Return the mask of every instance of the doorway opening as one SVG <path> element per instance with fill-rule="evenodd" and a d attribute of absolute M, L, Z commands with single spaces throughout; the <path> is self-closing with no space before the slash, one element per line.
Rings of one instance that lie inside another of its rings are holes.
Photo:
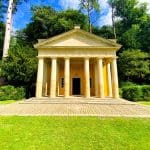
<path fill-rule="evenodd" d="M 81 95 L 81 82 L 80 78 L 73 78 L 72 81 L 72 94 L 75 95 Z"/>

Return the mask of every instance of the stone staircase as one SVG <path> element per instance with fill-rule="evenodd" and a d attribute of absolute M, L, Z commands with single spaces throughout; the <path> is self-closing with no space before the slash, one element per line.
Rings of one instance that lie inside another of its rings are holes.
<path fill-rule="evenodd" d="M 104 98 L 102 99 L 93 97 L 89 98 L 77 97 L 64 98 L 62 97 L 52 98 L 45 97 L 41 98 L 32 98 L 25 100 L 19 103 L 22 104 L 93 104 L 110 105 L 132 105 L 136 104 L 134 102 L 130 102 L 126 100 L 119 98 L 120 99 L 108 98 Z"/>

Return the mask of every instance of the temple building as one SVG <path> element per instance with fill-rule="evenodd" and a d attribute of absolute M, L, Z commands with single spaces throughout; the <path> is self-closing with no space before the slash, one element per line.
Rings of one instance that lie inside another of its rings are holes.
<path fill-rule="evenodd" d="M 115 98 L 119 98 L 118 78 L 117 65 L 117 61 L 116 52 L 120 49 L 121 45 L 117 44 L 115 41 L 106 39 L 87 32 L 83 30 L 82 31 L 78 25 L 72 30 L 67 32 L 51 38 L 47 39 L 41 39 L 37 41 L 39 42 L 33 46 L 38 49 L 38 67 L 36 89 L 36 98 L 47 97 L 53 98 L 58 97 L 63 97 L 67 98 L 75 96 L 79 96 L 87 98 L 93 97 L 102 98 L 110 97 Z"/>

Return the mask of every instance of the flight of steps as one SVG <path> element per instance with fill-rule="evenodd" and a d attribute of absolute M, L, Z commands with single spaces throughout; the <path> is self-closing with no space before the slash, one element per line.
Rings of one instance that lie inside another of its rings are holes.
<path fill-rule="evenodd" d="M 32 98 L 25 100 L 19 103 L 22 104 L 96 104 L 107 105 L 107 104 L 114 105 L 132 105 L 136 104 L 134 102 L 130 102 L 120 98 L 120 99 L 107 98 L 103 98 L 103 99 L 93 97 L 89 98 L 78 97 L 62 98 L 64 97 L 52 98 L 45 97 L 41 98 Z"/>

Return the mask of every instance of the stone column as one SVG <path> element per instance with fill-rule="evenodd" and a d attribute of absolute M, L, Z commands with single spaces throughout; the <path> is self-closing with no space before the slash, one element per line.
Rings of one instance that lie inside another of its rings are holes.
<path fill-rule="evenodd" d="M 108 61 L 106 66 L 107 68 L 107 72 L 108 86 L 108 96 L 111 97 L 112 97 L 112 80 L 111 75 L 110 62 Z"/>
<path fill-rule="evenodd" d="M 50 92 L 50 96 L 51 98 L 55 98 L 56 96 L 56 86 L 57 72 L 57 58 L 52 58 L 51 63 L 52 64 L 51 67 L 51 79 Z"/>
<path fill-rule="evenodd" d="M 85 97 L 88 98 L 90 97 L 90 69 L 89 62 L 89 58 L 85 58 L 84 61 L 85 75 Z"/>
<path fill-rule="evenodd" d="M 65 84 L 64 82 L 65 86 L 64 96 L 66 97 L 70 97 L 69 96 L 70 91 L 69 93 L 70 90 L 70 59 L 69 58 L 65 58 L 65 64 L 64 71 L 64 75 L 65 81 L 64 79 Z"/>
<path fill-rule="evenodd" d="M 116 58 L 113 58 L 112 61 L 112 82 L 113 96 L 115 98 L 119 98 L 119 91 L 118 82 L 118 78 L 117 65 Z"/>
<path fill-rule="evenodd" d="M 39 58 L 38 63 L 38 68 L 37 77 L 36 90 L 36 98 L 38 98 L 42 97 L 42 93 L 43 79 L 43 74 L 44 62 L 44 58 Z"/>
<path fill-rule="evenodd" d="M 99 92 L 99 96 L 100 98 L 104 98 L 104 84 L 103 71 L 103 62 L 102 58 L 98 58 L 97 62 L 98 66 L 98 78 Z"/>
<path fill-rule="evenodd" d="M 96 61 L 95 64 L 95 96 L 98 97 L 98 69 Z"/>

